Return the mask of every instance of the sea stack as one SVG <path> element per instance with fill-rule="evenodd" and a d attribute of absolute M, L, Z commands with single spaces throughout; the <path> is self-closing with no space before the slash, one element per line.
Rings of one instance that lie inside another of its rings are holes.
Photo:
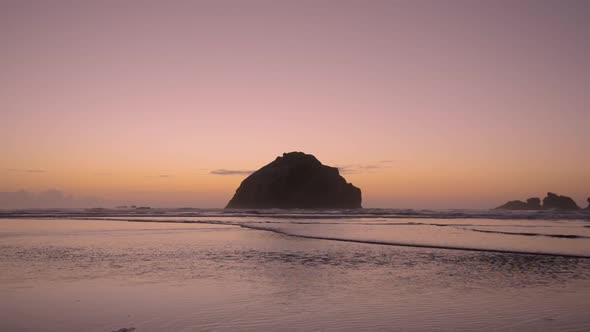
<path fill-rule="evenodd" d="M 590 210 L 590 196 L 588 199 L 587 197 L 588 207 L 587 206 L 586 210 Z"/>
<path fill-rule="evenodd" d="M 496 209 L 507 210 L 539 210 L 543 207 L 541 207 L 541 202 L 540 198 L 535 197 L 531 198 L 530 198 L 525 202 L 518 200 L 510 201 L 496 208 Z"/>
<path fill-rule="evenodd" d="M 570 211 L 579 210 L 580 208 L 572 198 L 566 196 L 558 195 L 554 193 L 548 192 L 546 197 L 542 200 L 542 206 L 539 198 L 530 198 L 525 202 L 518 200 L 508 202 L 496 208 L 500 210 L 549 210 Z M 589 202 L 590 204 L 590 197 Z"/>
<path fill-rule="evenodd" d="M 289 152 L 284 154 L 252 174 L 243 181 L 225 208 L 252 208 L 256 209 L 273 208 L 343 208 L 348 209 L 361 208 L 361 190 L 346 181 L 339 173 L 337 168 L 324 165 L 312 155 L 301 152 Z"/>
<path fill-rule="evenodd" d="M 566 210 L 579 210 L 579 207 L 572 198 L 565 196 L 559 195 L 549 192 L 548 192 L 546 197 L 543 200 L 543 209 Z"/>

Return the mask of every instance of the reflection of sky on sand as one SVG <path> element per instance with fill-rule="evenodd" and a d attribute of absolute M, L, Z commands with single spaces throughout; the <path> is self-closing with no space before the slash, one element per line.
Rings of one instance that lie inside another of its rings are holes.
<path fill-rule="evenodd" d="M 256 217 L 223 217 L 219 216 L 207 217 L 129 217 L 112 219 L 172 222 L 224 225 L 240 225 L 244 227 L 278 232 L 283 234 L 314 238 L 413 246 L 429 246 L 452 249 L 465 249 L 565 255 L 590 257 L 590 230 L 588 221 L 572 220 L 540 220 L 470 219 L 376 218 L 357 218 L 353 216 L 336 218 L 310 217 L 304 218 L 274 217 L 269 215 Z"/>
<path fill-rule="evenodd" d="M 13 331 L 64 330 L 108 331 L 133 325 L 140 331 L 184 330 L 246 330 L 309 329 L 384 330 L 394 327 L 407 331 L 437 328 L 444 330 L 541 330 L 586 329 L 590 326 L 583 308 L 590 306 L 590 261 L 585 259 L 385 246 L 306 239 L 225 225 L 99 221 L 33 220 L 0 220 L 0 231 L 2 295 L 0 329 Z"/>

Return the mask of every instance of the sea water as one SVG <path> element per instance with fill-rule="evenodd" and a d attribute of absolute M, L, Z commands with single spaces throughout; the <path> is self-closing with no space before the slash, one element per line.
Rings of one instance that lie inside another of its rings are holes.
<path fill-rule="evenodd" d="M 332 210 L 314 211 L 280 210 L 242 211 L 183 209 L 142 211 L 100 210 L 4 211 L 0 216 L 0 331 L 110 331 L 132 327 L 138 331 L 281 331 L 322 330 L 421 331 L 442 330 L 465 331 L 590 331 L 590 216 L 581 212 L 571 214 L 526 212 L 516 213 L 489 211 Z"/>

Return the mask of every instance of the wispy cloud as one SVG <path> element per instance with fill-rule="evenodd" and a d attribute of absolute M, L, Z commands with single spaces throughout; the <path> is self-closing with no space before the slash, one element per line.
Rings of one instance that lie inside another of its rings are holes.
<path fill-rule="evenodd" d="M 24 170 L 25 172 L 30 173 L 45 173 L 46 171 L 47 170 L 37 169 L 28 169 Z"/>
<path fill-rule="evenodd" d="M 210 171 L 210 174 L 217 175 L 248 175 L 254 172 L 255 171 L 247 170 L 233 170 L 221 169 L 218 169 Z"/>
<path fill-rule="evenodd" d="M 154 178 L 171 178 L 175 176 L 171 174 L 158 174 L 156 175 L 149 175 L 145 177 Z"/>
<path fill-rule="evenodd" d="M 339 171 L 342 174 L 350 174 L 359 173 L 357 168 L 353 167 L 355 166 L 347 165 L 337 165 L 339 166 L 335 166 Z"/>
<path fill-rule="evenodd" d="M 384 169 L 392 168 L 393 166 L 390 164 L 397 162 L 396 160 L 382 160 L 374 163 L 352 164 L 336 166 L 342 174 L 350 174 L 371 173 L 376 173 Z"/>
<path fill-rule="evenodd" d="M 13 172 L 33 173 L 44 173 L 48 171 L 41 169 L 22 169 L 8 168 L 5 170 Z"/>
<path fill-rule="evenodd" d="M 56 189 L 51 189 L 40 192 L 31 192 L 23 190 L 12 192 L 0 192 L 0 208 L 14 209 L 29 208 L 61 208 L 84 207 L 93 207 L 104 206 L 108 202 L 102 199 L 94 197 L 85 197 L 75 196 Z M 22 172 L 26 170 L 18 170 Z"/>

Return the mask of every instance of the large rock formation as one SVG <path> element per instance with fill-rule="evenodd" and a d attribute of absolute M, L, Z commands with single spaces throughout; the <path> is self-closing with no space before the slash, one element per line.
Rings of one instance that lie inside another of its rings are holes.
<path fill-rule="evenodd" d="M 496 209 L 511 210 L 539 210 L 542 208 L 540 202 L 541 204 L 541 202 L 540 198 L 534 197 L 535 198 L 530 198 L 525 202 L 519 200 L 511 201 L 508 202 L 496 208 Z"/>
<path fill-rule="evenodd" d="M 543 200 L 542 206 L 539 198 L 531 198 L 526 201 L 528 202 L 516 201 L 510 201 L 496 208 L 496 209 L 513 210 L 556 210 L 567 211 L 576 210 L 580 209 L 573 199 L 569 197 L 559 195 L 549 192 Z"/>
<path fill-rule="evenodd" d="M 361 190 L 349 183 L 340 175 L 337 168 L 325 166 L 312 155 L 299 152 L 285 153 L 280 157 L 252 174 L 243 181 L 225 208 L 361 208 Z"/>
<path fill-rule="evenodd" d="M 588 199 L 587 197 L 588 207 L 587 206 L 586 210 L 590 210 L 590 196 Z"/>
<path fill-rule="evenodd" d="M 543 200 L 543 209 L 567 210 L 576 210 L 580 209 L 579 207 L 572 198 L 565 196 L 558 195 L 550 192 L 548 192 L 546 197 Z"/>

